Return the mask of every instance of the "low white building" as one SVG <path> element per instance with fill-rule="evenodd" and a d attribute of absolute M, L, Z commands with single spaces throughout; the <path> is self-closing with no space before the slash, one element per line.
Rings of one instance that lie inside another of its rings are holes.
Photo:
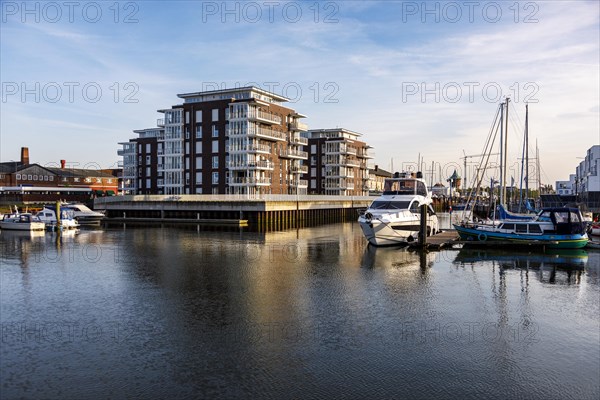
<path fill-rule="evenodd" d="M 571 195 L 575 194 L 575 184 L 576 176 L 575 174 L 571 174 L 568 181 L 556 181 L 556 194 L 561 195 Z"/>

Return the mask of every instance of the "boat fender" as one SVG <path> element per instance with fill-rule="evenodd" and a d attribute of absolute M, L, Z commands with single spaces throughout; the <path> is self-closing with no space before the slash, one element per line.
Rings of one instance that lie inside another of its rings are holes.
<path fill-rule="evenodd" d="M 486 241 L 487 239 L 487 235 L 484 233 L 480 233 L 478 236 L 478 240 L 481 241 Z"/>
<path fill-rule="evenodd" d="M 372 221 L 372 217 L 373 217 L 371 213 L 370 212 L 366 212 L 368 213 L 365 213 L 365 216 L 366 220 L 370 221 L 371 219 Z"/>

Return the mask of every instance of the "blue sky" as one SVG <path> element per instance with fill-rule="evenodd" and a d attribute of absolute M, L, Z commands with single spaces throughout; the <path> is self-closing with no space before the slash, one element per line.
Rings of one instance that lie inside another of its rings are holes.
<path fill-rule="evenodd" d="M 29 146 L 32 160 L 46 165 L 65 158 L 73 167 L 111 167 L 117 163 L 117 143 L 133 137 L 132 130 L 154 126 L 158 110 L 178 103 L 177 93 L 252 83 L 292 98 L 291 107 L 308 116 L 306 121 L 311 128 L 343 127 L 363 133 L 364 140 L 374 146 L 375 163 L 389 170 L 392 159 L 395 171 L 417 160 L 419 153 L 428 165 L 448 176 L 455 166 L 462 167 L 461 156 L 480 153 L 500 99 L 509 94 L 513 103 L 509 142 L 509 159 L 514 166 L 521 152 L 525 102 L 529 100 L 531 148 L 538 139 L 544 184 L 568 178 L 588 148 L 600 142 L 599 112 L 600 6 L 597 1 L 475 2 L 362 2 L 356 1 L 292 2 L 151 1 L 125 2 L 27 2 L 2 1 L 0 68 L 2 85 L 0 155 L 2 161 L 17 160 L 21 146 Z"/>

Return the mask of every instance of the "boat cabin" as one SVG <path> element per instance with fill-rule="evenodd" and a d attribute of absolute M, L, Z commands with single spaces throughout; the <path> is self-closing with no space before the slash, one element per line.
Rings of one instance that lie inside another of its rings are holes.
<path fill-rule="evenodd" d="M 501 224 L 498 228 L 508 233 L 527 234 L 555 234 L 559 235 L 582 234 L 586 232 L 586 225 L 578 208 L 551 208 L 549 209 L 543 209 L 536 218 L 530 221 L 508 221 Z"/>
<path fill-rule="evenodd" d="M 427 196 L 427 188 L 425 183 L 421 180 L 413 178 L 389 178 L 384 181 L 383 195 L 413 195 Z"/>

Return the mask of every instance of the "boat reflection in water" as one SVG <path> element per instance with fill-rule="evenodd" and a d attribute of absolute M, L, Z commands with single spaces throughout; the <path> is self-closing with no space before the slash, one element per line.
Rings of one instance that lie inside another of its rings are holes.
<path fill-rule="evenodd" d="M 485 265 L 488 261 L 494 266 L 500 266 L 500 274 L 507 270 L 531 270 L 536 271 L 540 282 L 555 284 L 579 284 L 584 271 L 588 262 L 588 251 L 581 249 L 548 249 L 542 253 L 519 252 L 493 249 L 470 248 L 465 245 L 458 253 L 453 263 L 457 265 Z"/>
<path fill-rule="evenodd" d="M 423 273 L 434 264 L 436 253 L 429 253 L 425 251 L 412 251 L 407 247 L 380 247 L 369 245 L 365 248 L 361 261 L 361 267 L 369 269 L 394 267 L 395 268 L 407 268 L 414 271 L 416 267 L 420 268 Z"/>

